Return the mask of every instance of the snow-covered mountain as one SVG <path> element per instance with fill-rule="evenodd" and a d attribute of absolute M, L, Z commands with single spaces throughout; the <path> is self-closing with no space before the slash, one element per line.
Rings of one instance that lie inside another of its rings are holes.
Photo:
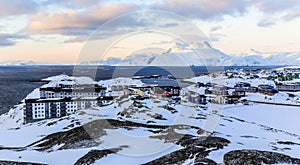
<path fill-rule="evenodd" d="M 300 65 L 300 53 L 289 53 L 288 52 L 284 53 L 276 54 L 265 57 L 261 55 L 256 54 L 252 55 L 248 55 L 237 57 L 232 57 L 232 65 L 239 65 L 243 66 L 244 65 L 255 66 L 274 65 Z"/>
<path fill-rule="evenodd" d="M 15 66 L 28 65 L 35 65 L 37 64 L 33 61 L 18 60 L 14 60 L 16 61 L 0 61 L 0 66 L 7 66 L 11 65 Z"/>
<path fill-rule="evenodd" d="M 198 66 L 255 66 L 294 65 L 300 65 L 300 52 L 296 52 L 270 53 L 267 56 L 263 53 L 258 51 L 252 50 L 253 54 L 241 55 L 242 56 L 229 55 L 225 53 L 218 49 L 214 48 L 207 42 L 203 41 L 190 44 L 180 43 L 173 43 L 169 49 L 159 49 L 153 48 L 143 49 L 139 51 L 122 58 L 114 57 L 110 57 L 106 59 L 99 61 L 98 60 L 92 61 L 84 61 L 79 64 L 86 65 L 96 65 L 139 66 L 189 66 L 193 65 Z M 0 66 L 11 65 L 37 65 L 37 63 L 30 61 L 17 60 L 15 61 L 0 61 Z"/>
<path fill-rule="evenodd" d="M 194 43 L 192 44 L 174 43 L 170 49 L 157 53 L 157 51 L 150 49 L 144 50 L 130 55 L 124 58 L 119 65 L 126 66 L 134 66 L 138 65 L 143 66 L 187 66 L 194 65 L 198 66 L 202 65 L 220 65 L 222 62 L 222 60 L 226 61 L 231 58 L 229 56 L 216 49 L 212 48 L 208 43 Z"/>
<path fill-rule="evenodd" d="M 234 66 L 253 66 L 286 65 L 300 65 L 300 53 L 290 53 L 288 52 L 276 54 L 277 53 L 267 56 L 262 55 L 264 54 L 259 54 L 259 52 L 254 52 L 254 54 L 245 55 L 241 56 L 237 56 L 229 55 L 225 53 L 218 49 L 213 48 L 208 42 L 203 42 L 201 43 L 186 44 L 180 43 L 174 43 L 170 49 L 162 51 L 163 50 L 148 49 L 137 52 L 118 60 L 113 59 L 115 63 L 110 60 L 109 65 L 134 66 L 188 66 L 192 65 L 199 66 L 211 65 Z M 103 62 L 100 63 L 103 64 Z"/>
<path fill-rule="evenodd" d="M 122 59 L 120 58 L 112 57 L 110 57 L 105 60 L 97 61 L 99 60 L 92 61 L 88 61 L 82 62 L 79 64 L 86 65 L 114 65 L 120 63 Z"/>

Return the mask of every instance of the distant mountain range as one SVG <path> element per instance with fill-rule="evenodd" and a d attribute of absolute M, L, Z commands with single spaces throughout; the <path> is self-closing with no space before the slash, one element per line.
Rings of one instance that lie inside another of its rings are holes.
<path fill-rule="evenodd" d="M 0 66 L 23 66 L 32 65 L 36 65 L 38 64 L 33 61 L 18 60 L 14 60 L 16 61 L 0 61 Z"/>
<path fill-rule="evenodd" d="M 199 66 L 216 66 L 220 65 L 225 66 L 271 66 L 278 65 L 282 66 L 287 65 L 300 65 L 300 53 L 273 53 L 270 55 L 266 56 L 258 52 L 253 50 L 253 54 L 240 56 L 236 56 L 228 55 L 224 53 L 218 49 L 213 48 L 208 42 L 205 41 L 201 43 L 186 44 L 180 43 L 174 43 L 172 47 L 169 50 L 152 48 L 148 49 L 144 49 L 138 52 L 132 54 L 126 57 L 122 58 L 111 57 L 105 60 L 99 61 L 91 61 L 83 62 L 80 64 L 89 65 L 108 65 L 131 66 L 192 66 L 190 65 Z M 1 62 L 0 60 L 0 65 L 36 65 L 36 63 L 32 61 L 22 61 L 11 61 Z"/>
<path fill-rule="evenodd" d="M 300 53 L 274 53 L 271 55 L 266 56 L 257 52 L 253 51 L 254 54 L 240 56 L 236 56 L 228 55 L 224 53 L 218 49 L 212 48 L 208 42 L 201 43 L 194 43 L 189 45 L 180 43 L 174 43 L 172 47 L 168 50 L 163 51 L 158 49 L 146 49 L 128 56 L 122 59 L 120 58 L 108 58 L 107 60 L 98 62 L 96 61 L 83 63 L 86 64 L 103 64 L 110 65 L 133 66 L 181 66 L 192 65 L 199 66 L 212 65 L 235 66 L 271 66 L 278 65 L 282 66 L 287 65 L 300 65 Z"/>
<path fill-rule="evenodd" d="M 224 61 L 225 65 L 238 65 L 243 66 L 247 65 L 252 66 L 261 66 L 280 65 L 300 65 L 300 53 L 278 53 L 280 54 L 276 54 L 265 57 L 261 55 L 248 55 L 236 57 L 229 57 L 228 61 Z"/>

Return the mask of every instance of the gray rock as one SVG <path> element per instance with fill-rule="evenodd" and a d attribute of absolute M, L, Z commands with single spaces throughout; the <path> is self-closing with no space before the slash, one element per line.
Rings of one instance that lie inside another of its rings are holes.
<path fill-rule="evenodd" d="M 224 157 L 224 164 L 227 165 L 237 165 L 235 164 L 243 165 L 256 164 L 254 165 L 265 164 L 277 164 L 281 163 L 294 164 L 300 164 L 300 159 L 294 158 L 291 157 L 286 155 L 274 152 L 265 151 L 251 150 L 234 150 L 236 151 L 231 151 L 225 154 Z"/>

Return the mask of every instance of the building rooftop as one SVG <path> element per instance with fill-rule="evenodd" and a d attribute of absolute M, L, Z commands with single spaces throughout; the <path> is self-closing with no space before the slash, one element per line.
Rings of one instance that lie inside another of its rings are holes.
<path fill-rule="evenodd" d="M 55 98 L 39 99 L 27 99 L 26 98 L 25 103 L 44 103 L 49 102 L 47 103 L 54 102 L 63 102 L 80 101 L 85 101 L 102 100 L 113 100 L 113 97 L 111 96 L 102 96 L 100 97 L 87 97 L 71 98 Z"/>
<path fill-rule="evenodd" d="M 141 81 L 147 85 L 162 86 L 168 86 L 179 87 L 179 83 L 177 81 L 169 79 L 142 79 Z"/>

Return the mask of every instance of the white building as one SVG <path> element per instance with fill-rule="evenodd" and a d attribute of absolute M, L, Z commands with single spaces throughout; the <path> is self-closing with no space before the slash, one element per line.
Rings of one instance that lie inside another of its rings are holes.
<path fill-rule="evenodd" d="M 292 67 L 286 67 L 285 66 L 284 71 L 288 72 L 299 73 L 300 73 L 300 67 L 299 66 L 296 66 Z"/>
<path fill-rule="evenodd" d="M 295 92 L 300 91 L 300 83 L 288 83 L 284 84 L 277 84 L 276 86 L 278 91 L 286 91 Z"/>
<path fill-rule="evenodd" d="M 45 119 L 62 117 L 73 113 L 81 109 L 85 109 L 93 107 L 106 105 L 112 102 L 113 97 L 109 96 L 105 96 L 106 94 L 106 87 L 99 86 L 96 82 L 89 78 L 72 78 L 65 75 L 57 76 L 56 75 L 55 79 L 44 85 L 40 89 L 40 98 L 30 98 L 25 100 L 26 108 L 24 112 L 25 120 L 27 122 L 32 122 Z"/>
<path fill-rule="evenodd" d="M 85 98 L 66 98 L 60 99 L 62 98 L 48 99 L 27 99 L 25 100 L 26 106 L 26 108 L 24 112 L 25 120 L 27 122 L 32 122 L 45 119 L 62 117 L 63 116 L 69 115 L 77 111 L 77 110 L 86 109 L 90 108 L 95 107 L 103 106 L 111 103 L 113 99 L 113 97 L 109 96 L 101 96 L 103 97 Z"/>

